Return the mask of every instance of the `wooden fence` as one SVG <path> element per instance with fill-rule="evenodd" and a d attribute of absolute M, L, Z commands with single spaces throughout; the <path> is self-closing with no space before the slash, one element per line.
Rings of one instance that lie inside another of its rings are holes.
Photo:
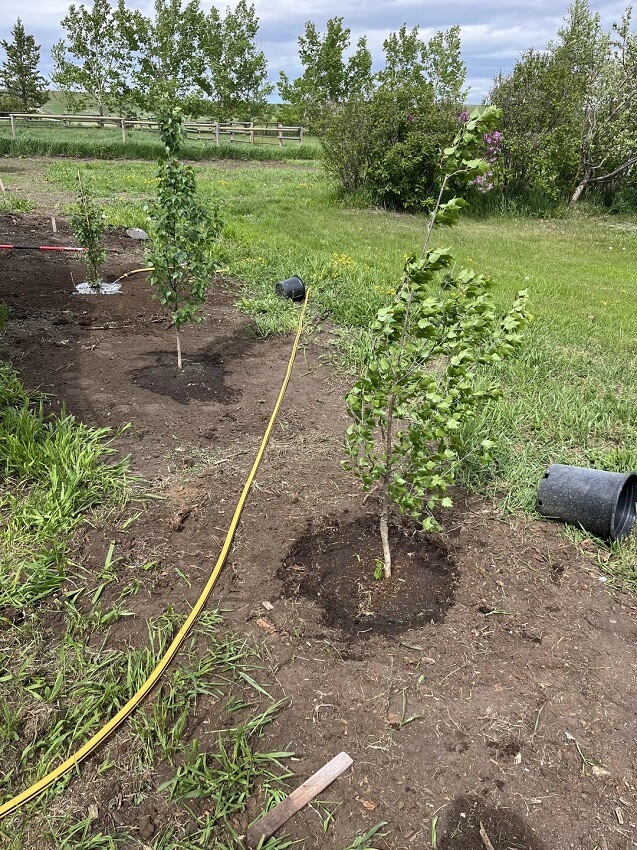
<path fill-rule="evenodd" d="M 283 147 L 285 142 L 303 142 L 304 128 L 299 126 L 287 126 L 267 121 L 258 126 L 253 122 L 183 122 L 187 137 L 195 137 L 214 142 L 219 145 L 220 141 L 241 142 L 255 144 L 257 139 L 275 139 L 279 146 Z M 80 115 L 47 115 L 28 113 L 10 113 L 0 116 L 0 121 L 9 121 L 12 138 L 17 139 L 17 121 L 40 122 L 45 126 L 61 122 L 65 126 L 92 126 L 96 128 L 112 125 L 121 129 L 122 142 L 126 142 L 127 132 L 138 128 L 158 132 L 158 122 L 153 119 L 128 119 L 112 116 Z"/>

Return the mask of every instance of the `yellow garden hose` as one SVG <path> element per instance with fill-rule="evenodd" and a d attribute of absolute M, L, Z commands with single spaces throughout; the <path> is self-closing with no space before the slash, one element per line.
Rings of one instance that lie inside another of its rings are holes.
<path fill-rule="evenodd" d="M 147 267 L 133 270 L 121 276 L 111 283 L 117 283 L 123 280 L 132 275 L 145 272 L 149 272 L 154 271 L 154 267 Z M 215 269 L 215 274 L 225 273 L 229 273 L 229 268 L 224 268 L 220 269 Z"/>
<path fill-rule="evenodd" d="M 123 280 L 132 275 L 144 272 L 154 271 L 154 267 L 147 267 L 133 270 L 123 275 L 116 279 L 113 283 L 117 283 L 122 280 Z"/>
<path fill-rule="evenodd" d="M 25 803 L 31 800 L 71 770 L 77 769 L 80 762 L 96 750 L 124 721 L 135 709 L 155 686 L 178 652 L 198 616 L 207 602 L 223 566 L 232 542 L 247 497 L 267 445 L 290 379 L 303 328 L 303 323 L 308 301 L 309 290 L 300 313 L 296 335 L 284 379 L 277 399 L 254 462 L 243 488 L 235 510 L 219 557 L 202 592 L 186 620 L 164 655 L 145 682 L 128 702 L 89 740 L 70 757 L 47 775 L 0 807 L 0 820 L 21 807 Z"/>

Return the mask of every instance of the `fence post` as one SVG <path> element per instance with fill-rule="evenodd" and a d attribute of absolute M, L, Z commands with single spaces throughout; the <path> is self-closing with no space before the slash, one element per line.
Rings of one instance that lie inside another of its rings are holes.
<path fill-rule="evenodd" d="M 215 137 L 216 145 L 219 146 L 219 123 L 217 120 L 215 123 Z"/>
<path fill-rule="evenodd" d="M 123 117 L 121 120 L 121 124 L 122 142 L 125 143 L 126 141 L 126 132 L 125 121 Z"/>
<path fill-rule="evenodd" d="M 301 127 L 299 127 L 299 140 L 302 145 L 303 141 L 304 129 L 301 125 Z"/>
<path fill-rule="evenodd" d="M 11 114 L 10 114 L 11 129 L 12 137 L 15 141 L 16 137 L 15 115 Z"/>
<path fill-rule="evenodd" d="M 280 123 L 277 124 L 278 130 L 278 143 L 280 147 L 283 147 L 283 143 L 282 124 Z"/>
<path fill-rule="evenodd" d="M 250 123 L 250 143 L 254 145 L 254 123 L 252 120 Z"/>

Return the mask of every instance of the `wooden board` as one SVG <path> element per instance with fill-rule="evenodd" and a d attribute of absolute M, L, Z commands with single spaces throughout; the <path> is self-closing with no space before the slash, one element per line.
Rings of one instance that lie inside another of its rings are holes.
<path fill-rule="evenodd" d="M 329 785 L 352 765 L 353 760 L 347 753 L 341 752 L 313 775 L 268 813 L 248 829 L 246 837 L 248 846 L 252 848 L 256 847 L 261 839 L 267 840 L 273 834 L 288 820 L 316 796 L 326 789 Z"/>

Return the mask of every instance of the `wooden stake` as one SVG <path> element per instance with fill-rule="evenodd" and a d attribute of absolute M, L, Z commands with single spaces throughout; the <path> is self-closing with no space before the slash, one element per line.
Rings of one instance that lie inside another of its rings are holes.
<path fill-rule="evenodd" d="M 10 116 L 11 129 L 12 137 L 15 141 L 16 137 L 16 130 L 15 117 L 12 113 Z"/>
<path fill-rule="evenodd" d="M 6 191 L 3 183 L 1 179 L 0 180 L 0 189 L 3 193 Z"/>
<path fill-rule="evenodd" d="M 56 220 L 54 216 L 51 217 L 51 222 L 53 234 L 57 232 Z"/>
<path fill-rule="evenodd" d="M 261 840 L 265 841 L 278 830 L 281 826 L 315 797 L 327 788 L 330 784 L 350 767 L 354 761 L 346 752 L 341 752 L 328 763 L 313 775 L 268 813 L 248 829 L 246 839 L 248 846 L 252 848 L 256 847 Z"/>
<path fill-rule="evenodd" d="M 487 850 L 495 850 L 495 849 L 484 827 L 482 822 L 479 822 L 479 828 L 480 836 L 484 845 Z"/>

